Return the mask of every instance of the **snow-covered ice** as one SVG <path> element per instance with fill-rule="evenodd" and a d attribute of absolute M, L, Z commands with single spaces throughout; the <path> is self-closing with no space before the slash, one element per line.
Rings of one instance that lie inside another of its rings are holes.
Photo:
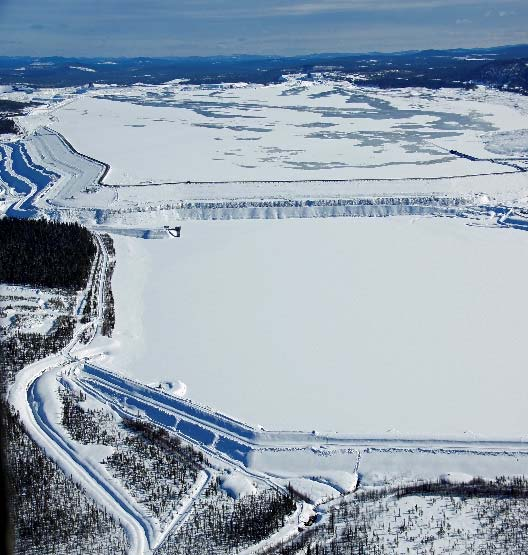
<path fill-rule="evenodd" d="M 520 231 L 467 225 L 463 219 L 398 218 L 201 222 L 184 222 L 182 238 L 154 242 L 115 235 L 118 262 L 113 282 L 117 318 L 114 339 L 97 345 L 106 353 L 96 361 L 146 382 L 183 380 L 189 398 L 268 429 L 332 430 L 336 432 L 431 436 L 454 434 L 463 437 L 526 437 L 523 412 L 526 376 L 519 365 L 524 356 L 524 318 L 528 305 L 524 291 L 528 262 L 524 254 L 528 236 Z"/>
<path fill-rule="evenodd" d="M 359 87 L 346 82 L 311 82 L 291 80 L 277 85 L 220 86 L 214 89 L 172 83 L 161 86 L 98 87 L 67 99 L 50 110 L 35 111 L 21 121 L 27 130 L 46 125 L 62 133 L 81 152 L 111 165 L 105 181 L 110 184 L 126 184 L 194 181 L 385 178 L 433 177 L 492 173 L 509 169 L 489 161 L 471 161 L 451 154 L 452 149 L 485 158 L 493 157 L 486 148 L 488 136 L 498 131 L 507 132 L 528 127 L 527 103 L 518 96 L 490 93 L 482 88 L 476 91 L 379 90 Z"/>

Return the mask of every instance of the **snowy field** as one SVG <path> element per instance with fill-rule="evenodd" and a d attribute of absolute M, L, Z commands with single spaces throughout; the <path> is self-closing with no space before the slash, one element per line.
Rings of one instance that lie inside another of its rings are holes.
<path fill-rule="evenodd" d="M 528 126 L 528 103 L 523 97 L 480 89 L 476 91 L 410 89 L 406 90 L 380 90 L 358 87 L 346 82 L 304 81 L 292 78 L 282 84 L 265 86 L 247 85 L 191 86 L 175 83 L 159 86 L 97 87 L 77 96 L 67 93 L 51 95 L 50 106 L 38 108 L 21 122 L 29 131 L 45 124 L 64 135 L 78 151 L 108 163 L 112 167 L 104 182 L 110 184 L 126 184 L 198 181 L 414 178 L 445 177 L 513 171 L 513 168 L 489 161 L 498 153 L 511 152 L 511 131 L 520 136 Z M 454 155 L 451 149 L 483 159 L 471 160 Z"/>
<path fill-rule="evenodd" d="M 104 343 L 105 355 L 96 361 L 146 382 L 182 380 L 191 399 L 268 429 L 327 430 L 357 434 L 441 436 L 525 438 L 524 412 L 526 380 L 520 361 L 524 360 L 526 299 L 525 290 L 528 236 L 521 231 L 473 226 L 460 219 L 394 217 L 390 218 L 350 218 L 268 221 L 185 222 L 181 240 L 150 241 L 116 235 L 117 265 L 113 282 L 117 320 L 113 343 Z"/>

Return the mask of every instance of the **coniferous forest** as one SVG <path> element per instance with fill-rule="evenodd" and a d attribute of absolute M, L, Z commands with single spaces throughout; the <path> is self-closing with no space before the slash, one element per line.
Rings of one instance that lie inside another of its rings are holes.
<path fill-rule="evenodd" d="M 15 123 L 12 119 L 0 116 L 0 134 L 13 134 L 17 132 L 17 127 Z"/>
<path fill-rule="evenodd" d="M 85 228 L 76 223 L 59 223 L 43 220 L 24 220 L 9 218 L 0 219 L 0 282 L 38 287 L 64 288 L 71 290 L 77 290 L 85 287 L 96 252 L 96 246 L 90 232 Z"/>
<path fill-rule="evenodd" d="M 5 99 L 0 99 L 0 134 L 15 134 L 18 132 L 18 128 L 11 116 L 22 115 L 27 108 L 34 105 L 34 103 L 28 103 Z"/>
<path fill-rule="evenodd" d="M 62 554 L 81 555 L 92 551 L 94 544 L 101 555 L 126 554 L 127 540 L 120 524 L 93 500 L 89 498 L 81 487 L 52 461 L 45 454 L 27 434 L 17 415 L 6 402 L 2 400 L 2 431 L 5 462 L 8 470 L 8 493 L 10 501 L 10 522 L 15 548 L 14 553 L 28 555 Z"/>

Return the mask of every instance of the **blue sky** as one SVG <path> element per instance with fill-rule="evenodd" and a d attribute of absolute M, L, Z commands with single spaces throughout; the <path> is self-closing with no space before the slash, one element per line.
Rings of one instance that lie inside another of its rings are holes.
<path fill-rule="evenodd" d="M 71 56 L 158 56 L 223 55 L 247 53 L 289 55 L 320 52 L 396 51 L 414 49 L 470 47 L 528 43 L 528 0 L 520 0 L 280 0 L 0 0 L 0 55 Z"/>

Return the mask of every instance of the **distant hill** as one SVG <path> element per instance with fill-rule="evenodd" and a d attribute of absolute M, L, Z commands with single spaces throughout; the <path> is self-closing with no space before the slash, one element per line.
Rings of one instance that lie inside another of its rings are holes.
<path fill-rule="evenodd" d="M 360 84 L 382 87 L 468 87 L 480 83 L 528 95 L 528 44 L 480 49 L 431 50 L 393 53 L 344 54 L 334 53 L 292 57 L 250 56 L 170 58 L 59 58 L 0 57 L 0 84 L 7 85 L 15 84 L 37 87 L 83 86 L 93 83 L 126 85 L 136 83 L 160 84 L 175 79 L 185 79 L 194 84 L 212 84 L 226 82 L 272 83 L 280 81 L 283 75 L 290 73 L 304 73 L 309 76 L 314 73 L 324 73 L 327 78 L 341 78 L 353 75 L 354 81 Z"/>

